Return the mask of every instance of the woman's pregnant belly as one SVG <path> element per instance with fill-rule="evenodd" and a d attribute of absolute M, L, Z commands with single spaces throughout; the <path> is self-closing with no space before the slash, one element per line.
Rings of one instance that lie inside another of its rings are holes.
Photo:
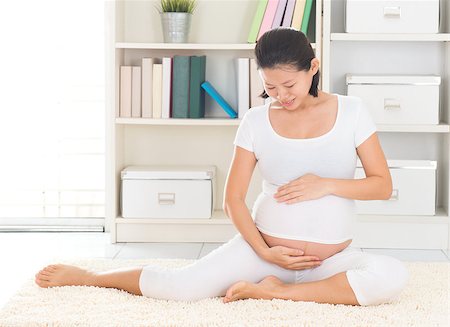
<path fill-rule="evenodd" d="M 304 254 L 316 256 L 323 260 L 345 249 L 352 242 L 351 235 L 351 225 L 354 212 L 354 201 L 336 196 L 326 196 L 316 200 L 305 201 L 293 204 L 279 203 L 274 199 L 272 194 L 262 193 L 255 202 L 252 213 L 256 225 L 267 244 L 271 247 L 279 245 L 303 250 Z"/>
<path fill-rule="evenodd" d="M 260 232 L 267 245 L 270 247 L 279 246 L 283 246 L 291 248 L 300 249 L 304 252 L 303 256 L 317 256 L 320 260 L 324 260 L 343 250 L 349 246 L 352 241 L 351 239 L 341 243 L 335 244 L 328 244 L 312 242 L 308 241 L 296 240 L 274 237 Z"/>

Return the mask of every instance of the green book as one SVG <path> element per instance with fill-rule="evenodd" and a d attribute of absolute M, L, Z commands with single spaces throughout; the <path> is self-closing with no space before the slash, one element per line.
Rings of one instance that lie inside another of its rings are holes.
<path fill-rule="evenodd" d="M 206 64 L 206 56 L 192 56 L 190 64 L 190 85 L 189 108 L 189 118 L 204 118 L 205 114 L 205 92 L 201 85 L 205 80 Z"/>
<path fill-rule="evenodd" d="M 188 118 L 189 112 L 189 93 L 190 71 L 190 56 L 173 56 L 173 67 L 172 90 L 172 118 Z"/>
<path fill-rule="evenodd" d="M 312 43 L 316 42 L 316 6 L 315 1 L 317 0 L 314 0 L 313 3 L 310 16 L 307 32 L 307 36 L 311 43 L 312 41 Z"/>
<path fill-rule="evenodd" d="M 307 35 L 309 21 L 310 19 L 311 12 L 313 1 L 314 0 L 306 0 L 305 7 L 303 15 L 302 22 L 300 30 L 302 32 L 306 35 Z"/>
<path fill-rule="evenodd" d="M 264 15 L 268 2 L 268 0 L 259 0 L 257 8 L 254 16 L 253 19 L 250 31 L 248 38 L 248 43 L 256 43 L 259 31 Z"/>

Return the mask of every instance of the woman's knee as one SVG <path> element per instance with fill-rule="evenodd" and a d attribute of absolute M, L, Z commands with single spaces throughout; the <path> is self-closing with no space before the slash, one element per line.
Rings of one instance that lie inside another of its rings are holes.
<path fill-rule="evenodd" d="M 409 279 L 409 273 L 403 262 L 391 257 L 379 255 L 372 255 L 365 260 L 364 266 L 357 269 L 348 271 L 347 274 L 349 281 L 354 291 L 360 305 L 376 305 L 392 301 L 398 297 L 406 286 Z"/>

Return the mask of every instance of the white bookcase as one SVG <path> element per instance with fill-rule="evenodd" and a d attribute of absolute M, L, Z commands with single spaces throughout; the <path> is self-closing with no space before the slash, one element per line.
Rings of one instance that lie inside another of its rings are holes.
<path fill-rule="evenodd" d="M 180 55 L 207 55 L 206 77 L 235 108 L 237 103 L 236 79 L 233 59 L 239 57 L 253 57 L 254 45 L 247 44 L 246 41 L 257 2 L 253 0 L 200 0 L 192 21 L 190 44 L 163 44 L 159 14 L 155 8 L 159 1 L 124 1 L 106 2 L 107 18 L 111 24 L 107 30 L 108 70 L 106 129 L 107 133 L 106 192 L 107 231 L 111 232 L 112 242 L 157 242 L 161 241 L 198 242 L 225 242 L 237 232 L 222 210 L 223 190 L 233 150 L 233 140 L 240 120 L 230 119 L 207 95 L 206 100 L 206 119 L 168 119 L 118 118 L 119 104 L 119 70 L 121 65 L 140 65 L 141 58 Z M 449 192 L 450 176 L 449 172 L 450 106 L 449 96 L 450 58 L 450 6 L 442 0 L 442 32 L 434 35 L 413 34 L 375 35 L 362 34 L 354 35 L 344 33 L 344 0 L 324 0 L 315 2 L 316 36 L 314 45 L 317 57 L 321 58 L 322 89 L 328 92 L 346 94 L 345 73 L 433 74 L 442 75 L 441 98 L 441 123 L 437 125 L 379 125 L 378 129 L 383 148 L 389 159 L 429 159 L 438 161 L 437 210 L 436 216 L 383 216 L 359 215 L 356 224 L 357 232 L 353 245 L 363 247 L 449 249 Z M 212 219 L 125 219 L 120 216 L 120 171 L 128 165 L 148 165 L 183 164 L 215 165 L 217 169 L 216 207 Z M 250 208 L 260 190 L 261 177 L 256 169 L 247 198 L 247 204 Z"/>
<path fill-rule="evenodd" d="M 396 216 L 358 215 L 357 220 L 357 233 L 353 245 L 367 247 L 441 249 L 449 249 L 449 182 L 450 94 L 449 78 L 450 74 L 450 4 L 441 0 L 441 25 L 439 34 L 353 34 L 345 33 L 345 0 L 323 0 L 323 29 L 322 88 L 326 92 L 346 94 L 345 74 L 423 74 L 438 75 L 442 77 L 441 93 L 440 125 L 379 125 L 378 130 L 381 143 L 388 159 L 421 159 L 436 160 L 438 165 L 437 176 L 437 212 L 435 216 Z M 421 187 L 412 181 L 411 187 Z"/>
<path fill-rule="evenodd" d="M 226 113 L 206 95 L 206 119 L 167 119 L 119 118 L 119 71 L 121 65 L 140 65 L 143 57 L 160 57 L 178 55 L 207 55 L 206 77 L 233 107 L 237 108 L 236 78 L 233 59 L 240 57 L 253 57 L 254 44 L 246 44 L 257 2 L 253 0 L 199 0 L 192 22 L 189 44 L 174 44 L 164 43 L 159 14 L 155 8 L 159 1 L 118 1 L 106 3 L 107 20 L 112 23 L 108 28 L 107 46 L 108 59 L 107 82 L 107 118 L 106 184 L 107 196 L 106 202 L 107 230 L 111 232 L 112 242 L 156 242 L 160 241 L 199 242 L 226 242 L 237 232 L 232 223 L 222 210 L 223 190 L 233 151 L 233 140 L 240 120 L 227 118 Z M 213 165 L 217 167 L 216 207 L 212 219 L 126 219 L 121 217 L 120 206 L 120 171 L 130 165 L 165 165 Z M 315 4 L 316 32 L 317 39 L 314 45 L 317 55 L 321 57 L 322 2 L 318 0 Z M 256 170 L 249 189 L 247 205 L 251 207 L 261 189 L 261 177 Z"/>

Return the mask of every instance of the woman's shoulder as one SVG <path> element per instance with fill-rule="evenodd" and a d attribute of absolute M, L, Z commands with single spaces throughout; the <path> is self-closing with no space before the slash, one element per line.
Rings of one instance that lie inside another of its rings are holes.
<path fill-rule="evenodd" d="M 339 104 L 340 104 L 340 108 L 344 114 L 352 116 L 354 115 L 358 116 L 360 112 L 364 108 L 364 104 L 361 98 L 354 96 L 342 95 L 338 95 L 337 93 Z"/>
<path fill-rule="evenodd" d="M 340 100 L 345 106 L 345 107 L 350 108 L 358 109 L 359 108 L 362 106 L 362 99 L 358 97 L 354 96 L 344 95 L 337 94 L 337 95 Z"/>
<path fill-rule="evenodd" d="M 252 107 L 248 110 L 244 116 L 245 119 L 247 120 L 251 120 L 251 121 L 264 119 L 267 113 L 268 107 L 269 109 L 269 104 L 266 103 L 266 104 L 258 106 Z"/>
<path fill-rule="evenodd" d="M 361 98 L 350 95 L 343 95 L 337 94 L 339 100 L 340 100 L 343 107 L 350 110 L 354 110 L 358 111 L 363 106 L 363 102 Z"/>

